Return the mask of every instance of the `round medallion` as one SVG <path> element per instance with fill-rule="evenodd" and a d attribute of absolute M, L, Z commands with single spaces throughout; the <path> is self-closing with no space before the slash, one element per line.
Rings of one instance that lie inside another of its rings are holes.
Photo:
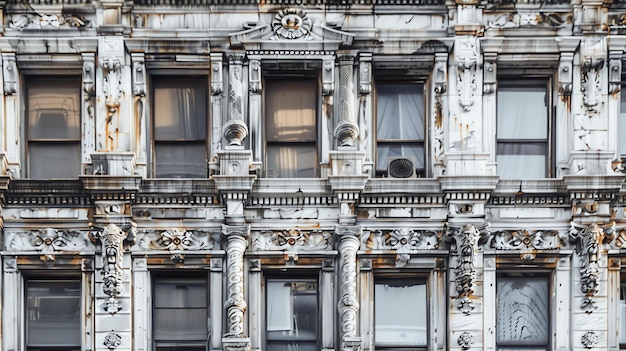
<path fill-rule="evenodd" d="M 280 11 L 276 14 L 272 23 L 272 29 L 277 36 L 287 39 L 297 39 L 307 35 L 310 31 L 312 24 L 310 20 L 303 11 L 295 8 L 288 8 Z"/>

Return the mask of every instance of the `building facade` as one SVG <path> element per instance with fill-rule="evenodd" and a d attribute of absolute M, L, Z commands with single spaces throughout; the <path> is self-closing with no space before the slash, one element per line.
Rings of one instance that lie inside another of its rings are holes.
<path fill-rule="evenodd" d="M 626 162 L 626 98 L 622 68 L 626 55 L 626 0 L 6 0 L 1 2 L 0 146 L 1 274 L 1 344 L 4 351 L 219 350 L 237 351 L 548 350 L 626 350 Z"/>

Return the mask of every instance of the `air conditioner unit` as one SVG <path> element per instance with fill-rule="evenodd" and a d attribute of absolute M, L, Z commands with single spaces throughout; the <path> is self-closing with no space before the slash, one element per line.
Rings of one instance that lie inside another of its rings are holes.
<path fill-rule="evenodd" d="M 415 166 L 417 164 L 413 158 L 401 157 L 394 157 L 387 160 L 387 176 L 391 178 L 417 178 Z"/>

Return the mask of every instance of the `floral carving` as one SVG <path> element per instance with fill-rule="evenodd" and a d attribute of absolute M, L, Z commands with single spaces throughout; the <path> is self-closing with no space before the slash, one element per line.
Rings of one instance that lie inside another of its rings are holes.
<path fill-rule="evenodd" d="M 459 310 L 466 314 L 470 314 L 474 307 L 471 297 L 474 291 L 474 287 L 476 282 L 476 260 L 478 253 L 479 247 L 485 240 L 489 232 L 488 225 L 478 228 L 470 224 L 468 224 L 461 228 L 446 227 L 446 238 L 455 243 L 456 247 L 455 254 L 457 257 L 457 264 L 455 268 L 455 274 L 456 288 L 459 300 Z"/>
<path fill-rule="evenodd" d="M 310 250 L 323 250 L 332 249 L 331 233 L 319 231 L 302 231 L 299 229 L 289 229 L 291 230 L 257 232 L 253 234 L 252 243 L 252 250 L 256 251 L 271 250 L 278 250 L 290 252 L 294 252 Z"/>
<path fill-rule="evenodd" d="M 602 244 L 613 239 L 615 235 L 614 222 L 605 227 L 601 227 L 594 223 L 588 226 L 584 226 L 572 223 L 570 227 L 570 236 L 577 244 L 576 251 L 580 258 L 581 291 L 585 296 L 581 306 L 587 313 L 591 313 L 596 309 L 595 302 L 593 298 L 599 291 L 599 264 L 603 251 Z"/>
<path fill-rule="evenodd" d="M 472 344 L 473 344 L 473 336 L 468 332 L 464 332 L 458 337 L 457 342 L 459 346 L 460 346 L 462 350 L 468 350 L 470 349 Z"/>
<path fill-rule="evenodd" d="M 494 232 L 488 247 L 498 250 L 520 250 L 520 258 L 523 260 L 533 260 L 536 256 L 536 250 L 551 250 L 561 248 L 563 243 L 558 231 L 554 230 L 540 230 L 530 231 L 526 229 L 518 230 L 506 230 Z"/>
<path fill-rule="evenodd" d="M 87 247 L 87 239 L 84 233 L 77 231 L 61 231 L 51 228 L 47 228 L 41 230 L 17 233 L 16 232 L 9 244 L 10 249 L 15 250 L 36 251 L 40 253 L 40 259 L 45 262 L 54 262 L 57 253 L 65 251 L 78 251 Z"/>
<path fill-rule="evenodd" d="M 123 292 L 123 256 L 124 250 L 123 245 L 134 243 L 136 235 L 136 224 L 133 222 L 121 228 L 114 224 L 110 224 L 103 228 L 91 227 L 89 234 L 90 239 L 95 242 L 100 241 L 102 245 L 102 254 L 103 266 L 102 270 L 103 282 L 103 291 L 109 298 L 105 304 L 105 309 L 109 314 L 114 314 L 121 310 L 121 306 L 116 297 Z"/>
<path fill-rule="evenodd" d="M 604 65 L 604 59 L 598 58 L 585 57 L 581 63 L 581 90 L 583 93 L 583 102 L 586 108 L 590 112 L 597 112 L 596 107 L 600 103 L 601 93 L 601 70 Z"/>
<path fill-rule="evenodd" d="M 120 346 L 121 344 L 122 339 L 120 335 L 116 333 L 111 332 L 106 335 L 104 339 L 103 344 L 110 350 L 112 350 Z"/>
<path fill-rule="evenodd" d="M 185 251 L 202 250 L 211 250 L 214 246 L 214 242 L 209 232 L 201 231 L 190 231 L 174 228 L 162 232 L 155 238 L 153 233 L 144 235 L 140 242 L 140 246 L 145 249 L 151 248 L 170 251 L 172 260 L 177 263 L 184 263 Z"/>
<path fill-rule="evenodd" d="M 590 349 L 592 349 L 599 341 L 599 339 L 597 335 L 594 331 L 587 331 L 586 333 L 581 336 L 581 342 L 585 348 Z"/>
<path fill-rule="evenodd" d="M 477 88 L 476 79 L 476 75 L 477 61 L 475 57 L 459 57 L 457 64 L 458 71 L 457 78 L 457 90 L 459 94 L 458 100 L 464 111 L 469 112 L 474 103 L 474 94 Z"/>
<path fill-rule="evenodd" d="M 288 8 L 281 10 L 276 14 L 272 23 L 272 29 L 277 36 L 286 39 L 297 39 L 302 38 L 309 34 L 312 26 L 312 22 L 304 11 L 294 8 Z"/>
<path fill-rule="evenodd" d="M 113 113 L 117 112 L 120 106 L 120 100 L 123 93 L 121 80 L 122 62 L 116 58 L 101 58 L 101 65 L 103 69 L 104 82 L 103 87 L 103 91 L 105 95 L 105 103 L 109 113 Z"/>

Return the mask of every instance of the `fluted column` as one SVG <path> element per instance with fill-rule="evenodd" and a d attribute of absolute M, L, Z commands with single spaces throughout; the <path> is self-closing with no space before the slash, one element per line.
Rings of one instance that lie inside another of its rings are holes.
<path fill-rule="evenodd" d="M 225 247 L 227 258 L 227 299 L 225 306 L 227 317 L 227 324 L 223 340 L 224 350 L 231 351 L 242 351 L 250 349 L 250 339 L 245 337 L 244 322 L 244 316 L 247 306 L 244 296 L 244 261 L 243 256 L 248 244 L 249 230 L 249 226 L 231 226 L 223 225 L 223 234 L 225 241 Z"/>
<path fill-rule="evenodd" d="M 350 54 L 339 55 L 339 78 L 340 82 L 339 93 L 339 114 L 338 122 L 335 128 L 335 135 L 338 147 L 353 146 L 359 134 L 359 130 L 356 121 L 355 112 L 354 75 L 354 55 Z"/>
<path fill-rule="evenodd" d="M 224 136 L 228 145 L 233 146 L 242 146 L 242 142 L 248 136 L 248 128 L 244 120 L 243 103 L 243 64 L 244 54 L 236 53 L 229 57 L 228 110 L 228 117 L 227 122 L 224 126 Z"/>
<path fill-rule="evenodd" d="M 336 233 L 339 238 L 338 250 L 341 276 L 340 295 L 338 306 L 340 318 L 340 350 L 345 351 L 356 351 L 361 349 L 362 340 L 358 333 L 358 318 L 359 304 L 358 300 L 356 279 L 357 275 L 356 266 L 356 256 L 360 243 L 361 228 L 358 226 L 337 226 Z"/>

